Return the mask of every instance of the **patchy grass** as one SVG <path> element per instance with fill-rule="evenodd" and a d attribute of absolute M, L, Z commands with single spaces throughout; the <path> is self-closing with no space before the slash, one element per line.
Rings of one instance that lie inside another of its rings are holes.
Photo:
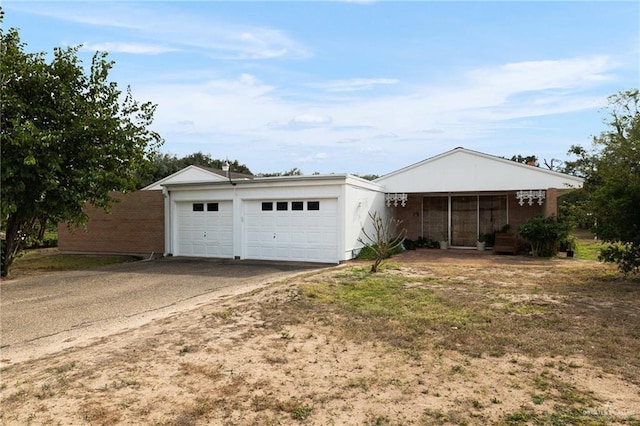
<path fill-rule="evenodd" d="M 89 269 L 121 263 L 136 261 L 140 259 L 138 256 L 114 255 L 90 255 L 68 254 L 61 254 L 55 249 L 37 249 L 24 251 L 23 255 L 14 260 L 11 270 L 11 275 L 23 275 L 27 274 L 60 271 L 83 270 Z"/>
<path fill-rule="evenodd" d="M 486 311 L 470 304 L 451 304 L 440 291 L 424 287 L 425 280 L 419 277 L 407 278 L 400 274 L 386 273 L 372 274 L 361 268 L 354 268 L 337 275 L 332 282 L 318 282 L 302 286 L 303 296 L 318 308 L 324 304 L 343 311 L 342 315 L 350 319 L 345 325 L 351 339 L 368 340 L 373 337 L 385 341 L 393 346 L 410 351 L 419 351 L 425 349 L 438 331 L 455 330 L 464 329 L 469 323 L 483 323 L 487 321 Z"/>
<path fill-rule="evenodd" d="M 94 345 L 3 369 L 0 393 L 3 403 L 0 424 L 134 424 L 167 425 L 219 424 L 250 425 L 256 424 L 461 425 L 640 425 L 640 279 L 622 278 L 613 267 L 595 262 L 561 259 L 534 261 L 508 257 L 501 263 L 450 262 L 395 263 L 372 275 L 364 263 L 308 274 L 249 293 L 167 317 L 153 324 L 105 339 Z"/>
<path fill-rule="evenodd" d="M 576 230 L 574 233 L 577 245 L 575 252 L 575 257 L 584 260 L 599 261 L 599 257 L 601 249 L 607 248 L 610 244 L 598 239 L 588 230 Z"/>
<path fill-rule="evenodd" d="M 323 316 L 327 309 L 342 319 L 340 326 L 350 339 L 361 341 L 377 340 L 402 350 L 417 354 L 428 349 L 445 349 L 458 351 L 473 357 L 520 354 L 532 357 L 550 357 L 583 354 L 607 371 L 614 371 L 640 384 L 640 360 L 634 354 L 640 353 L 640 329 L 637 314 L 640 303 L 640 287 L 637 282 L 628 281 L 611 274 L 610 269 L 588 268 L 556 268 L 551 276 L 546 266 L 522 268 L 519 279 L 536 285 L 495 285 L 496 271 L 479 268 L 473 271 L 466 267 L 449 266 L 441 267 L 444 273 L 441 278 L 408 277 L 389 270 L 374 275 L 359 268 L 350 269 L 327 280 L 305 284 L 301 287 L 305 302 L 304 308 Z M 475 280 L 465 279 L 471 272 Z"/>

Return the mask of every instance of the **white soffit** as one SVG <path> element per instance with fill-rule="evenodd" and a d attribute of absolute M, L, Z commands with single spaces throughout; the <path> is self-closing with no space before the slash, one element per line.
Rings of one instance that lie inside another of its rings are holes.
<path fill-rule="evenodd" d="M 529 189 L 566 188 L 582 188 L 583 179 L 537 167 L 527 165 L 462 148 L 457 148 L 378 178 L 374 181 L 384 186 L 386 192 L 407 192 L 411 193 L 432 192 L 469 192 L 492 191 L 508 191 Z"/>

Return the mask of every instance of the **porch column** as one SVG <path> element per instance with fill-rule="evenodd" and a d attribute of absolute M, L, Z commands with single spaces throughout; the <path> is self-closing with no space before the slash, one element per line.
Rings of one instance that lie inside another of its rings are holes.
<path fill-rule="evenodd" d="M 544 216 L 547 217 L 554 215 L 557 216 L 557 204 L 558 192 L 556 188 L 548 188 L 546 191 L 546 197 L 544 205 Z"/>

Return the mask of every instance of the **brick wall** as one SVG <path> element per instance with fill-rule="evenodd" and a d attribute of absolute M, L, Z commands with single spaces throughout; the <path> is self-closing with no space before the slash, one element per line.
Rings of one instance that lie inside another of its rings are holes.
<path fill-rule="evenodd" d="M 395 208 L 392 203 L 390 214 L 397 220 L 402 220 L 402 224 L 400 225 L 400 229 L 405 228 L 407 231 L 407 238 L 412 239 L 416 239 L 420 236 L 422 236 L 422 223 L 421 225 L 422 216 L 421 212 L 422 208 L 422 197 L 409 195 L 406 205 L 403 207 L 399 204 Z"/>
<path fill-rule="evenodd" d="M 107 214 L 103 210 L 88 206 L 85 211 L 89 217 L 87 224 L 87 233 L 81 227 L 69 230 L 66 224 L 59 224 L 58 229 L 58 247 L 61 252 L 113 253 L 160 254 L 164 253 L 164 199 L 161 191 L 138 191 L 130 194 L 118 194 L 114 196 L 122 201 L 113 204 L 111 212 Z"/>
<path fill-rule="evenodd" d="M 508 195 L 508 199 L 509 213 L 508 213 L 510 229 L 511 232 L 517 232 L 517 227 L 536 215 L 544 214 L 545 210 L 545 205 L 540 206 L 536 201 L 530 206 L 527 200 L 521 207 L 517 198 L 516 197 L 516 192 L 510 192 Z"/>

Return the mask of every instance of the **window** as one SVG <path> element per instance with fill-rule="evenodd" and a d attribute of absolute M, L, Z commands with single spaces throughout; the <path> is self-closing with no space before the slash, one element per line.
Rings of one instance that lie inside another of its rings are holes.
<path fill-rule="evenodd" d="M 277 202 L 276 205 L 276 209 L 279 211 L 284 211 L 288 210 L 288 202 Z"/>
<path fill-rule="evenodd" d="M 192 208 L 194 212 L 200 212 L 204 211 L 204 204 L 202 203 L 193 203 Z"/>
<path fill-rule="evenodd" d="M 272 211 L 273 209 L 273 203 L 271 202 L 262 202 L 262 211 Z"/>
<path fill-rule="evenodd" d="M 308 201 L 307 204 L 307 210 L 311 211 L 313 210 L 318 211 L 316 210 L 320 210 L 320 206 L 319 201 Z"/>
<path fill-rule="evenodd" d="M 219 204 L 217 203 L 207 203 L 207 211 L 211 212 L 212 211 L 219 211 Z"/>
<path fill-rule="evenodd" d="M 302 211 L 304 206 L 304 202 L 300 201 L 293 201 L 291 204 L 291 210 L 296 211 Z"/>

